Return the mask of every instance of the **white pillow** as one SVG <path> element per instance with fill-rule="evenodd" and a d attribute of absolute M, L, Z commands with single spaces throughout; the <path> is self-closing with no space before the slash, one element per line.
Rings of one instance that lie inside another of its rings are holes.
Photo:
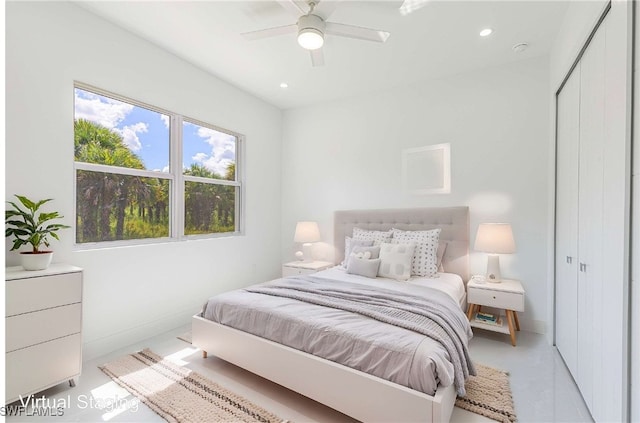
<path fill-rule="evenodd" d="M 395 229 L 392 229 L 393 235 L 393 243 L 405 244 L 413 242 L 416 246 L 413 259 L 411 274 L 426 277 L 432 277 L 436 275 L 438 270 L 437 253 L 439 241 L 440 228 L 431 230 L 417 231 L 406 231 Z"/>
<path fill-rule="evenodd" d="M 340 264 L 346 269 L 348 266 L 349 259 L 352 249 L 357 246 L 373 246 L 373 241 L 354 240 L 350 237 L 346 236 L 345 240 L 344 261 Z"/>
<path fill-rule="evenodd" d="M 373 245 L 377 246 L 384 242 L 390 242 L 392 235 L 392 231 L 380 231 L 366 230 L 359 228 L 353 228 L 353 240 L 373 241 Z"/>
<path fill-rule="evenodd" d="M 405 281 L 409 279 L 411 275 L 412 262 L 415 248 L 415 244 L 411 243 L 407 244 L 400 244 L 382 243 L 380 246 L 380 258 L 381 262 L 378 272 L 378 276 L 390 278 Z"/>

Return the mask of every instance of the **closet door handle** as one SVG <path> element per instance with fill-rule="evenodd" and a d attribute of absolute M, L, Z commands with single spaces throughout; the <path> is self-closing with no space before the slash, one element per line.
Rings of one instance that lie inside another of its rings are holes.
<path fill-rule="evenodd" d="M 573 258 L 571 256 L 567 256 L 566 259 L 566 263 L 568 264 L 572 264 L 572 262 Z"/>
<path fill-rule="evenodd" d="M 588 266 L 584 263 L 580 263 L 579 266 L 579 270 L 582 272 L 586 272 L 586 267 Z"/>

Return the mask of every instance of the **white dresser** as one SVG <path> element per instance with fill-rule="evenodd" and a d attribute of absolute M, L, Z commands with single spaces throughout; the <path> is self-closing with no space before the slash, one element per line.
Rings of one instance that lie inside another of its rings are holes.
<path fill-rule="evenodd" d="M 33 394 L 60 383 L 68 381 L 72 387 L 80 375 L 82 362 L 82 268 L 61 264 L 52 264 L 48 269 L 39 271 L 26 271 L 21 267 L 7 267 L 5 272 L 6 280 L 5 290 L 6 294 L 6 392 L 5 403 L 10 403 L 25 395 Z"/>

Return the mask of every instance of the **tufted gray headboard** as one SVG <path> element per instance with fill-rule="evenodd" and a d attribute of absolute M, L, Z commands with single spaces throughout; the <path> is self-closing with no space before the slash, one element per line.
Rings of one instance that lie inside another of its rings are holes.
<path fill-rule="evenodd" d="M 442 207 L 440 208 L 386 209 L 378 210 L 351 210 L 334 212 L 334 242 L 336 250 L 336 263 L 342 262 L 344 254 L 344 236 L 351 236 L 354 227 L 371 230 L 387 230 L 394 228 L 405 230 L 421 230 L 441 228 L 440 240 L 448 243 L 443 260 L 443 267 L 446 272 L 460 275 L 465 283 L 469 280 L 469 207 Z"/>

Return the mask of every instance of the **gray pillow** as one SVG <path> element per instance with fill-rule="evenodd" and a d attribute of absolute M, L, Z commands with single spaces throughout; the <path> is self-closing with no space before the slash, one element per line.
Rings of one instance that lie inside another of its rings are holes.
<path fill-rule="evenodd" d="M 353 247 L 358 246 L 373 246 L 373 240 L 355 240 L 350 237 L 346 236 L 345 239 L 345 245 L 344 258 L 341 264 L 345 269 L 347 268 L 351 251 Z"/>
<path fill-rule="evenodd" d="M 363 276 L 370 278 L 376 278 L 381 261 L 380 259 L 363 259 L 355 257 L 351 257 L 348 263 L 347 273 L 352 274 Z"/>
<path fill-rule="evenodd" d="M 367 259 L 375 259 L 379 258 L 380 248 L 379 246 L 354 246 L 353 248 L 352 246 L 350 257 L 354 254 L 365 253 L 370 253 L 370 255 Z M 365 257 L 359 257 L 362 258 L 367 258 Z"/>

